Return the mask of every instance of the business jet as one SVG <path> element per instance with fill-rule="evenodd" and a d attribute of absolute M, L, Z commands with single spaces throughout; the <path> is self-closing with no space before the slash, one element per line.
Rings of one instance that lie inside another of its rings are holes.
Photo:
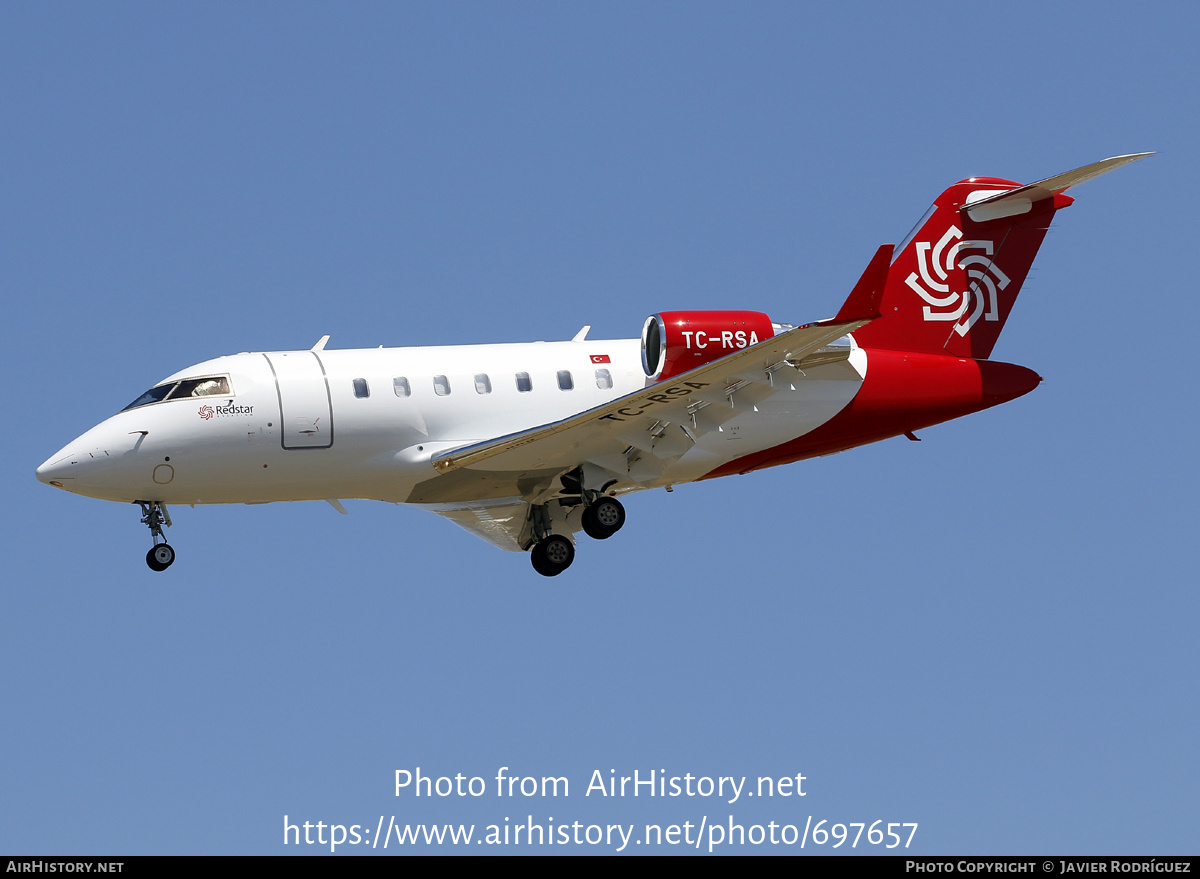
<path fill-rule="evenodd" d="M 168 506 L 324 500 L 343 514 L 349 498 L 409 504 L 438 514 L 504 550 L 528 552 L 536 572 L 553 577 L 572 565 L 578 532 L 600 541 L 614 536 L 627 520 L 622 498 L 634 492 L 759 470 L 903 435 L 1026 395 L 1042 378 L 1029 368 L 988 359 L 1055 213 L 1074 202 L 1065 190 L 1146 155 L 1121 155 L 1027 185 L 997 178 L 971 177 L 947 188 L 900 246 L 880 246 L 835 317 L 794 326 L 747 310 L 660 312 L 645 320 L 640 339 L 590 340 L 586 326 L 569 341 L 420 348 L 327 349 L 328 335 L 307 350 L 235 354 L 197 364 L 166 378 L 53 455 L 35 471 L 40 481 L 72 493 L 137 505 L 151 534 L 148 567 L 162 572 L 176 560 L 163 529 L 172 525 Z"/>

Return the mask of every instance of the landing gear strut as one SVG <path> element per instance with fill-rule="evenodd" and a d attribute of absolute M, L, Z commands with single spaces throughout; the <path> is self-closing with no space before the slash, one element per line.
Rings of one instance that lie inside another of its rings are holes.
<path fill-rule="evenodd" d="M 168 544 L 162 529 L 164 525 L 170 527 L 172 523 L 165 504 L 152 501 L 148 502 L 138 501 L 142 511 L 141 523 L 149 526 L 154 544 L 146 556 L 147 565 L 155 572 L 166 570 L 175 560 L 175 551 Z"/>

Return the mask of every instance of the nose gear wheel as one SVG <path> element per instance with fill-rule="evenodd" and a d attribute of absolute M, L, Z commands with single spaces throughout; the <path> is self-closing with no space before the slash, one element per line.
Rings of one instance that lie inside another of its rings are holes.
<path fill-rule="evenodd" d="M 167 544 L 162 526 L 170 527 L 172 523 L 165 504 L 153 501 L 139 501 L 138 503 L 142 511 L 141 523 L 149 526 L 154 544 L 146 556 L 146 561 L 151 570 L 158 572 L 166 570 L 175 561 L 175 550 Z"/>
<path fill-rule="evenodd" d="M 151 570 L 158 571 L 162 571 L 169 567 L 175 560 L 175 553 L 172 547 L 165 543 L 161 543 L 151 548 L 146 555 L 146 561 Z"/>

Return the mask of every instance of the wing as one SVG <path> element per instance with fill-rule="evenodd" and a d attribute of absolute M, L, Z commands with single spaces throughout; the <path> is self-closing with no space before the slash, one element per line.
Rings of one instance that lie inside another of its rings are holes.
<path fill-rule="evenodd" d="M 803 361 L 830 343 L 869 322 L 868 318 L 823 322 L 794 328 L 750 347 L 569 418 L 485 442 L 458 448 L 435 457 L 432 463 L 439 473 L 446 474 L 465 468 L 478 469 L 486 463 L 488 471 L 534 471 L 571 468 L 594 457 L 607 457 L 628 447 L 663 460 L 679 458 L 699 438 L 777 391 L 780 382 L 800 378 Z"/>

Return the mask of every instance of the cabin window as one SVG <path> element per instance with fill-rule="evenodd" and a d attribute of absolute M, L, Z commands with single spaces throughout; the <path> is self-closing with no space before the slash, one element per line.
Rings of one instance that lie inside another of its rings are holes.
<path fill-rule="evenodd" d="M 530 376 L 527 372 L 518 372 L 516 375 L 516 385 L 519 392 L 530 392 L 532 389 L 532 384 Z"/>
<path fill-rule="evenodd" d="M 600 389 L 604 390 L 613 388 L 613 380 L 609 369 L 596 369 L 595 374 L 596 386 Z"/>
<path fill-rule="evenodd" d="M 357 378 L 352 380 L 354 394 L 356 398 L 364 399 L 369 397 L 370 393 L 368 383 L 365 378 Z"/>
<path fill-rule="evenodd" d="M 409 397 L 411 393 L 411 388 L 407 377 L 394 377 L 393 382 L 394 392 L 397 397 Z"/>
<path fill-rule="evenodd" d="M 451 394 L 451 388 L 447 376 L 443 375 L 436 375 L 433 380 L 435 393 L 440 396 L 445 396 Z"/>
<path fill-rule="evenodd" d="M 474 377 L 475 389 L 479 395 L 490 394 L 492 390 L 489 376 L 486 374 L 476 374 Z"/>
<path fill-rule="evenodd" d="M 560 390 L 568 391 L 573 389 L 573 379 L 570 370 L 561 370 L 557 372 L 557 380 Z"/>

